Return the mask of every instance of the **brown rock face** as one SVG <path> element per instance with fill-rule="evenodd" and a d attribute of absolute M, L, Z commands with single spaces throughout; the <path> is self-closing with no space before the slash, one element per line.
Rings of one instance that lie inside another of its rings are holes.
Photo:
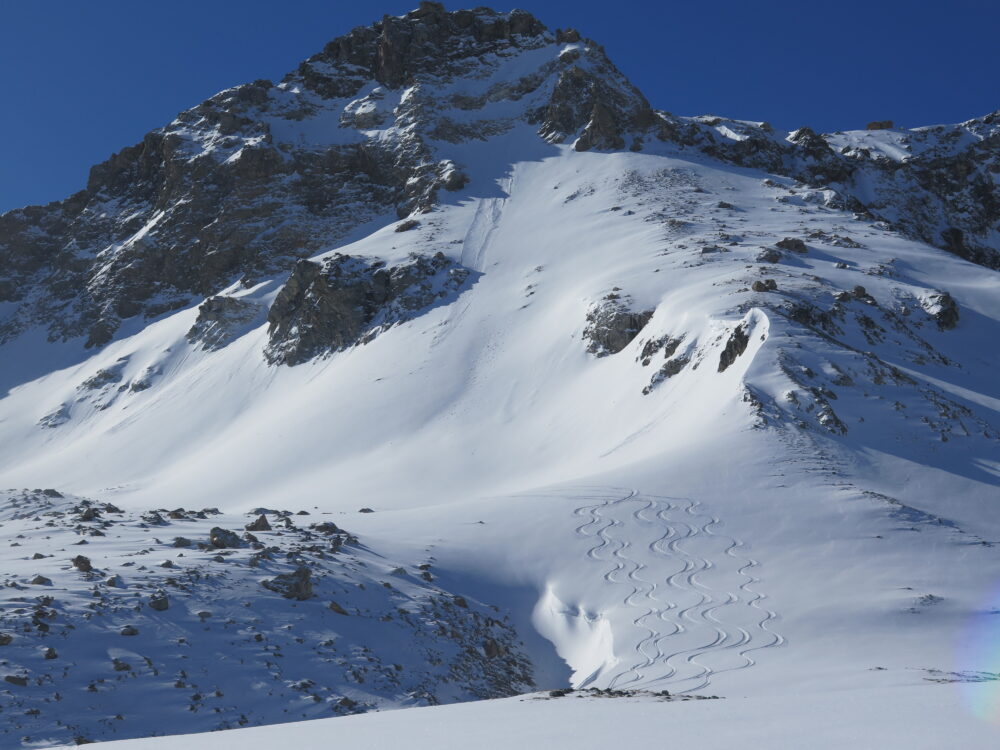
<path fill-rule="evenodd" d="M 264 354 L 270 363 L 295 365 L 321 355 L 348 348 L 376 334 L 378 330 L 414 317 L 423 310 L 454 298 L 464 286 L 471 272 L 438 253 L 434 256 L 414 256 L 406 263 L 389 268 L 379 261 L 337 254 L 321 263 L 300 261 L 277 296 L 268 314 L 269 341 Z"/>
<path fill-rule="evenodd" d="M 732 333 L 720 357 L 718 372 L 723 372 L 735 362 L 737 358 L 744 353 L 749 343 L 749 336 L 742 325 L 738 325 Z"/>
<path fill-rule="evenodd" d="M 599 357 L 615 354 L 626 348 L 645 326 L 652 316 L 653 310 L 637 312 L 629 309 L 625 303 L 617 299 L 605 301 L 590 310 L 587 316 L 587 325 L 584 331 L 584 337 L 588 342 L 587 351 Z"/>
<path fill-rule="evenodd" d="M 872 121 L 867 124 L 866 129 L 870 131 L 874 130 L 878 130 L 891 129 L 895 126 L 892 120 L 885 120 L 883 121 Z"/>

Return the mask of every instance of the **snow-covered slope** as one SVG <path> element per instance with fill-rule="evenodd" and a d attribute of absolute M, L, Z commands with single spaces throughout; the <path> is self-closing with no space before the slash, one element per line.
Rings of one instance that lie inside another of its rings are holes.
<path fill-rule="evenodd" d="M 281 85 L 217 98 L 251 102 L 262 141 L 224 146 L 206 137 L 226 121 L 183 116 L 157 136 L 189 138 L 185 163 L 219 176 L 256 148 L 285 148 L 294 165 L 335 158 L 347 142 L 377 158 L 402 158 L 400 191 L 364 209 L 310 215 L 309 241 L 213 265 L 216 250 L 174 256 L 191 222 L 166 215 L 200 199 L 180 178 L 148 205 L 140 227 L 71 269 L 87 278 L 84 305 L 53 303 L 48 284 L 67 270 L 24 264 L 0 366 L 0 487 L 54 487 L 72 499 L 21 490 L 8 493 L 1 530 L 15 545 L 5 551 L 0 673 L 8 676 L 2 735 L 28 745 L 286 721 L 363 708 L 426 704 L 566 687 L 759 697 L 773 711 L 792 696 L 852 690 L 924 707 L 936 680 L 987 681 L 998 675 L 979 644 L 996 620 L 1000 489 L 1000 273 L 922 241 L 893 195 L 878 161 L 825 181 L 871 140 L 893 161 L 903 139 L 889 130 L 826 137 L 776 134 L 766 125 L 655 113 L 594 45 L 573 32 L 550 34 L 522 16 L 446 14 L 429 4 L 374 31 L 411 52 L 369 74 L 357 61 L 371 34 L 363 29 L 335 42 Z M 255 229 L 258 240 L 294 223 L 307 171 L 294 168 L 227 176 L 254 193 L 238 216 L 220 210 L 220 225 Z M 218 561 L 211 526 L 239 531 L 259 508 L 307 512 L 346 529 L 356 541 L 339 550 L 293 515 L 298 530 L 242 542 Z M 452 45 L 472 28 L 481 64 L 470 72 L 447 55 L 428 63 L 418 30 L 439 18 Z M 316 596 L 290 599 L 260 584 L 304 568 Z M 84 500 L 124 511 L 99 537 L 81 515 Z M 378 169 L 339 163 L 353 200 L 370 189 Z M 219 508 L 223 521 L 168 515 L 178 508 Z M 177 576 L 128 562 L 137 554 L 181 569 Z M 185 604 L 160 613 L 147 600 L 161 590 Z M 262 214 L 260 185 L 274 185 L 282 200 Z M 78 535 L 97 574 L 73 564 Z M 672 712 L 720 710 L 689 700 L 666 706 Z M 436 627 L 448 632 L 447 649 L 429 656 Z M 252 562 L 256 543 L 284 562 Z M 358 680 L 358 659 L 384 677 Z M 192 551 L 172 546 L 177 536 L 194 539 Z M 107 185 L 85 200 L 109 201 Z M 163 527 L 140 517 L 157 509 Z"/>

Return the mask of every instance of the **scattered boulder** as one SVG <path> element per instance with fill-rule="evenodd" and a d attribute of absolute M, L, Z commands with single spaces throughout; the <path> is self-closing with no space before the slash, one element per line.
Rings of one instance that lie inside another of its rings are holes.
<path fill-rule="evenodd" d="M 44 576 L 40 575 L 37 575 L 28 582 L 33 585 L 46 586 L 52 585 L 52 580 Z"/>
<path fill-rule="evenodd" d="M 100 520 L 100 513 L 98 509 L 93 507 L 87 507 L 82 511 L 78 517 L 78 520 L 84 522 L 88 522 Z"/>
<path fill-rule="evenodd" d="M 926 312 L 936 321 L 938 326 L 942 331 L 954 329 L 959 321 L 959 312 L 957 304 L 952 296 L 946 292 L 936 292 L 922 299 L 922 304 Z"/>
<path fill-rule="evenodd" d="M 801 239 L 787 237 L 775 243 L 776 247 L 782 249 L 802 254 L 807 253 L 808 249 L 805 243 Z"/>
<path fill-rule="evenodd" d="M 22 687 L 27 686 L 28 682 L 27 678 L 23 676 L 19 675 L 5 675 L 4 678 L 5 682 L 14 685 Z"/>
<path fill-rule="evenodd" d="M 43 654 L 44 660 L 54 660 L 58 658 L 58 653 L 53 647 L 49 647 L 44 650 Z"/>
<path fill-rule="evenodd" d="M 162 591 L 153 595 L 148 602 L 150 608 L 156 611 L 166 611 L 169 607 L 169 600 L 166 594 Z"/>
<path fill-rule="evenodd" d="M 272 527 L 264 514 L 260 514 L 256 520 L 251 523 L 246 525 L 245 528 L 248 531 L 254 531 L 258 532 L 265 531 L 271 531 Z"/>
<path fill-rule="evenodd" d="M 334 522 L 324 522 L 311 525 L 310 528 L 321 534 L 329 535 L 341 532 L 341 530 Z"/>
<path fill-rule="evenodd" d="M 127 625 L 120 629 L 120 635 L 125 636 L 135 636 L 139 634 L 138 628 L 132 625 Z"/>
<path fill-rule="evenodd" d="M 331 601 L 328 606 L 330 610 L 338 614 L 345 615 L 345 616 L 349 614 L 344 608 L 335 601 Z"/>
<path fill-rule="evenodd" d="M 758 262 L 771 263 L 779 263 L 782 257 L 780 251 L 774 248 L 764 248 L 757 254 L 756 259 Z"/>
<path fill-rule="evenodd" d="M 71 560 L 72 565 L 80 571 L 83 572 L 91 572 L 93 569 L 90 559 L 82 555 L 78 555 Z"/>
<path fill-rule="evenodd" d="M 881 121 L 871 121 L 866 126 L 866 130 L 872 131 L 875 130 L 880 130 L 893 129 L 895 123 L 891 120 L 885 120 Z"/>
<path fill-rule="evenodd" d="M 13 636 L 8 633 L 0 633 L 0 646 L 4 646 L 9 645 L 13 642 Z"/>
<path fill-rule="evenodd" d="M 238 534 L 232 531 L 224 529 L 220 527 L 213 527 L 210 531 L 209 538 L 210 544 L 217 549 L 232 548 L 238 548 L 242 546 L 242 542 Z"/>
<path fill-rule="evenodd" d="M 751 287 L 752 291 L 757 292 L 765 292 L 777 290 L 777 282 L 773 279 L 766 279 L 762 280 L 758 280 L 754 281 Z"/>
<path fill-rule="evenodd" d="M 264 587 L 279 594 L 285 598 L 302 601 L 314 597 L 310 569 L 304 566 L 300 566 L 293 572 L 276 576 L 272 579 L 260 582 Z"/>
<path fill-rule="evenodd" d="M 396 227 L 394 231 L 398 233 L 410 231 L 420 226 L 420 221 L 413 219 L 408 219 L 399 223 Z"/>
<path fill-rule="evenodd" d="M 487 658 L 494 659 L 506 653 L 506 649 L 502 646 L 493 638 L 488 638 L 484 641 L 483 646 L 484 652 Z"/>

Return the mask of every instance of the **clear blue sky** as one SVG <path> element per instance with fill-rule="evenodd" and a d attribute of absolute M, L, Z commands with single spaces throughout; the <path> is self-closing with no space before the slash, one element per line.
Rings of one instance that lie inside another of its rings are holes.
<path fill-rule="evenodd" d="M 824 131 L 862 127 L 872 119 L 892 119 L 905 126 L 959 121 L 1000 109 L 1000 0 L 897 0 L 757 1 L 516 0 L 552 28 L 571 26 L 604 44 L 610 56 L 657 107 L 679 114 L 716 114 L 770 122 L 785 129 L 806 125 Z M 387 13 L 400 14 L 416 6 L 418 0 L 241 0 L 173 0 L 167 3 L 135 0 L 6 0 L 0 4 L 0 210 L 58 199 L 84 187 L 88 168 L 222 88 L 259 78 L 277 79 L 332 38 Z M 487 0 L 447 1 L 448 9 L 485 4 Z"/>

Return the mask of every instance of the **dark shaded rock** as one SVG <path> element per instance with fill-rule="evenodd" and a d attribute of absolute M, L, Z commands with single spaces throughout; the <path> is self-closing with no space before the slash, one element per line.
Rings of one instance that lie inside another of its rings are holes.
<path fill-rule="evenodd" d="M 304 566 L 300 566 L 293 572 L 276 576 L 272 579 L 260 582 L 264 587 L 279 594 L 285 598 L 297 600 L 306 600 L 314 596 L 310 569 Z"/>
<path fill-rule="evenodd" d="M 656 372 L 647 386 L 643 388 L 642 393 L 644 395 L 651 393 L 658 384 L 680 373 L 689 362 L 689 358 L 685 356 L 679 356 L 669 360 Z"/>
<path fill-rule="evenodd" d="M 27 686 L 28 682 L 27 678 L 23 676 L 17 675 L 5 675 L 4 678 L 5 682 L 13 685 L 22 687 Z"/>
<path fill-rule="evenodd" d="M 658 353 L 662 353 L 664 358 L 671 358 L 685 338 L 684 336 L 676 338 L 667 335 L 659 338 L 646 341 L 639 355 L 638 359 L 643 366 L 648 366 L 652 359 L 652 357 Z"/>
<path fill-rule="evenodd" d="M 616 298 L 606 300 L 591 309 L 586 316 L 587 323 L 583 336 L 588 342 L 587 351 L 600 357 L 618 353 L 630 344 L 649 321 L 653 314 L 652 310 L 637 312 L 630 310 L 622 300 Z"/>
<path fill-rule="evenodd" d="M 148 511 L 141 514 L 140 518 L 146 523 L 152 525 L 166 525 L 167 521 L 156 511 Z"/>
<path fill-rule="evenodd" d="M 779 263 L 782 257 L 780 252 L 773 248 L 764 248 L 757 254 L 756 259 L 758 262 L 771 263 Z"/>
<path fill-rule="evenodd" d="M 44 576 L 40 575 L 37 575 L 28 582 L 33 585 L 38 585 L 47 586 L 52 585 L 52 580 Z"/>
<path fill-rule="evenodd" d="M 176 548 L 184 548 L 191 547 L 193 543 L 190 539 L 182 537 L 175 537 L 173 541 L 172 546 Z"/>
<path fill-rule="evenodd" d="M 256 520 L 245 526 L 246 530 L 259 532 L 272 530 L 271 526 L 264 514 L 260 514 Z"/>
<path fill-rule="evenodd" d="M 43 654 L 44 660 L 54 660 L 58 658 L 58 653 L 53 647 L 49 647 L 44 650 Z"/>
<path fill-rule="evenodd" d="M 165 593 L 161 591 L 151 596 L 148 603 L 149 607 L 155 611 L 166 611 L 169 607 L 169 599 Z"/>
<path fill-rule="evenodd" d="M 418 228 L 420 225 L 420 221 L 413 219 L 409 219 L 399 223 L 396 227 L 394 231 L 398 233 L 409 231 Z"/>
<path fill-rule="evenodd" d="M 749 342 L 749 337 L 741 323 L 733 331 L 720 357 L 718 372 L 722 372 L 732 365 L 739 356 L 743 354 L 747 347 Z"/>
<path fill-rule="evenodd" d="M 198 317 L 186 335 L 188 342 L 194 344 L 200 344 L 206 349 L 211 351 L 223 348 L 245 331 L 261 312 L 261 307 L 256 303 L 229 296 L 218 295 L 207 298 L 198 308 Z"/>
<path fill-rule="evenodd" d="M 773 279 L 765 279 L 763 280 L 755 280 L 751 286 L 752 291 L 757 292 L 765 292 L 777 290 L 777 282 Z"/>
<path fill-rule="evenodd" d="M 433 256 L 411 256 L 409 262 L 389 268 L 380 261 L 338 254 L 319 263 L 301 260 L 275 299 L 268 314 L 269 341 L 264 355 L 270 363 L 295 365 L 325 354 L 345 349 L 367 340 L 380 330 L 412 318 L 430 306 L 448 302 L 455 298 L 469 277 L 470 271 L 438 253 Z"/>
<path fill-rule="evenodd" d="M 789 238 L 787 237 L 775 243 L 776 247 L 782 249 L 798 253 L 805 253 L 809 251 L 806 245 L 801 239 L 795 238 Z"/>
<path fill-rule="evenodd" d="M 870 122 L 866 125 L 866 129 L 870 131 L 874 130 L 878 130 L 893 129 L 894 125 L 893 120 L 885 120 L 883 121 L 874 121 Z"/>
<path fill-rule="evenodd" d="M 220 527 L 214 527 L 210 530 L 209 541 L 212 546 L 219 549 L 230 548 L 238 548 L 242 546 L 242 541 L 237 533 Z"/>
<path fill-rule="evenodd" d="M 0 633 L 0 646 L 4 646 L 9 645 L 13 642 L 13 636 L 8 633 Z"/>
<path fill-rule="evenodd" d="M 338 614 L 345 615 L 345 616 L 350 614 L 341 606 L 337 602 L 331 601 L 328 606 L 330 610 Z"/>
<path fill-rule="evenodd" d="M 90 559 L 82 555 L 78 555 L 71 560 L 72 565 L 81 572 L 91 572 L 93 569 Z"/>
<path fill-rule="evenodd" d="M 125 636 L 134 636 L 139 634 L 139 629 L 132 625 L 125 625 L 120 631 L 120 635 Z"/>
<path fill-rule="evenodd" d="M 100 513 L 97 508 L 91 507 L 87 507 L 82 511 L 78 517 L 78 521 L 87 522 L 100 520 Z"/>
<path fill-rule="evenodd" d="M 938 292 L 924 299 L 924 308 L 935 320 L 940 330 L 950 330 L 955 328 L 959 321 L 959 312 L 957 304 L 952 296 L 946 292 Z"/>
<path fill-rule="evenodd" d="M 334 522 L 324 522 L 311 525 L 310 528 L 320 533 L 328 535 L 342 532 L 341 530 Z"/>

